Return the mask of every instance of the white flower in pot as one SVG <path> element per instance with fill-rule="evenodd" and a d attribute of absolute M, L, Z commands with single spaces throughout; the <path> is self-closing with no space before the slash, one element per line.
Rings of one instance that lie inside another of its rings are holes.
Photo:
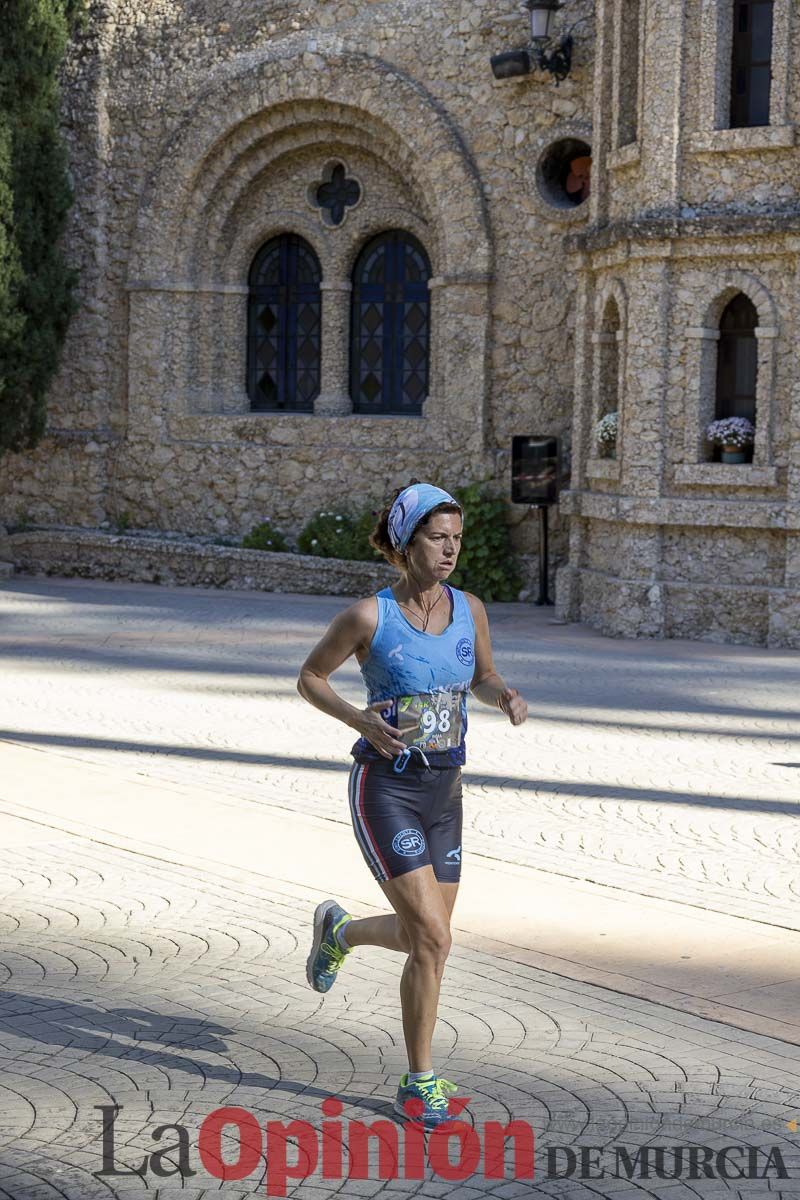
<path fill-rule="evenodd" d="M 720 446 L 720 458 L 723 463 L 743 463 L 747 460 L 746 448 L 754 443 L 755 428 L 751 421 L 743 417 L 730 417 L 711 421 L 706 430 L 706 439 L 712 443 Z"/>
<path fill-rule="evenodd" d="M 597 424 L 595 429 L 597 444 L 606 457 L 615 457 L 618 431 L 618 413 L 615 411 L 604 415 Z"/>

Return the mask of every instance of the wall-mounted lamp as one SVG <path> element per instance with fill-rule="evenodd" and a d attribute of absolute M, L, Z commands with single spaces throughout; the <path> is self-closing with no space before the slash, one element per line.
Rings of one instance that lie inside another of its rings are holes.
<path fill-rule="evenodd" d="M 559 0 L 524 0 L 524 8 L 530 11 L 531 31 L 529 47 L 503 52 L 492 56 L 490 61 L 495 78 L 502 79 L 525 75 L 535 70 L 552 73 L 557 84 L 570 73 L 573 41 L 570 30 L 551 51 L 545 48 L 551 40 L 554 14 L 564 6 Z"/>

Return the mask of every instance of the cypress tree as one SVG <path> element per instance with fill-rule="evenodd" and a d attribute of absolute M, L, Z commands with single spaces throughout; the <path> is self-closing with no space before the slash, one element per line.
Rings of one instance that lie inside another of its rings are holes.
<path fill-rule="evenodd" d="M 61 349 L 74 303 L 72 295 L 76 274 L 67 267 L 59 243 L 73 197 L 68 179 L 66 150 L 59 131 L 59 70 L 71 31 L 81 14 L 83 0 L 5 0 L 0 27 L 0 453 L 35 448 L 46 430 L 46 392 L 58 365 Z"/>

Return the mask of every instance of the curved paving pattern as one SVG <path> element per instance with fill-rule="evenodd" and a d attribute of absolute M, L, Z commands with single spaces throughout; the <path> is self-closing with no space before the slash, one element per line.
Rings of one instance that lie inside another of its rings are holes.
<path fill-rule="evenodd" d="M 219 1185 L 189 1152 L 195 1175 L 183 1189 L 170 1180 L 96 1177 L 102 1165 L 98 1105 L 122 1104 L 116 1130 L 117 1165 L 137 1166 L 156 1147 L 151 1132 L 162 1123 L 185 1124 L 192 1148 L 203 1117 L 226 1103 L 245 1107 L 261 1121 L 301 1119 L 320 1129 L 320 1103 L 332 1095 L 344 1102 L 344 1119 L 368 1122 L 388 1118 L 396 1079 L 404 1064 L 396 995 L 402 958 L 379 950 L 355 952 L 333 993 L 320 998 L 304 984 L 306 941 L 316 897 L 292 886 L 276 892 L 242 871 L 230 879 L 163 863 L 67 834 L 4 850 L 0 880 L 0 1196 L 13 1200 L 94 1200 L 116 1196 L 217 1197 Z M 800 1137 L 789 1125 L 800 1113 L 800 1049 L 724 1026 L 456 946 L 445 977 L 435 1056 L 444 1074 L 467 1086 L 472 1121 L 526 1119 L 535 1129 L 538 1150 L 536 1182 L 487 1180 L 480 1174 L 453 1184 L 428 1173 L 423 1181 L 323 1180 L 318 1173 L 288 1187 L 290 1196 L 564 1197 L 568 1200 L 653 1196 L 671 1200 L 758 1195 L 793 1200 L 800 1194 Z M 791 1180 L 724 1181 L 548 1179 L 542 1175 L 547 1146 L 624 1146 L 633 1155 L 643 1145 L 759 1146 L 762 1166 L 769 1146 L 779 1146 Z M 264 1194 L 263 1162 L 245 1185 L 228 1182 L 221 1191 L 228 1198 Z"/>
<path fill-rule="evenodd" d="M 305 985 L 306 937 L 317 894 L 239 872 L 212 875 L 65 834 L 42 834 L 32 825 L 31 843 L 5 846 L 0 857 L 0 1199 L 81 1200 L 125 1196 L 240 1197 L 264 1193 L 263 1163 L 247 1182 L 220 1184 L 201 1170 L 183 1186 L 155 1177 L 102 1178 L 98 1105 L 119 1104 L 117 1160 L 133 1166 L 157 1147 L 151 1133 L 159 1124 L 182 1122 L 192 1142 L 205 1115 L 233 1102 L 266 1119 L 304 1118 L 319 1128 L 321 1100 L 338 1095 L 351 1121 L 387 1118 L 397 1075 L 405 1067 L 397 999 L 401 958 L 379 950 L 354 954 L 337 989 L 323 1000 Z M 491 611 L 498 668 L 529 698 L 532 720 L 516 731 L 498 715 L 473 704 L 466 795 L 469 852 L 770 923 L 798 928 L 798 656 L 736 647 L 607 641 L 581 629 L 548 625 L 545 614 L 498 604 Z M 345 781 L 351 733 L 303 704 L 293 687 L 298 664 L 342 601 L 14 579 L 0 589 L 0 735 L 53 754 L 215 789 L 232 803 L 298 809 L 346 823 Z M 534 1125 L 538 1146 L 618 1145 L 755 1146 L 782 1148 L 790 1180 L 545 1179 L 540 1160 L 535 1181 L 382 1181 L 378 1179 L 289 1183 L 292 1196 L 556 1197 L 565 1200 L 771 1196 L 800 1199 L 800 1048 L 462 947 L 455 947 L 445 979 L 435 1061 L 468 1088 L 472 1121 L 524 1119 Z M 334 681 L 354 702 L 362 702 L 356 673 L 345 669 Z"/>
<path fill-rule="evenodd" d="M 698 643 L 613 641 L 576 626 L 558 627 L 529 606 L 493 605 L 490 609 L 497 667 L 528 698 L 532 718 L 520 730 L 472 700 L 465 801 L 469 852 L 784 927 L 800 929 L 800 741 L 800 661 L 795 653 Z M 294 689 L 298 666 L 331 617 L 347 601 L 321 597 L 247 594 L 15 579 L 2 588 L 0 736 L 85 760 L 113 764 L 164 780 L 202 784 L 243 803 L 296 808 L 347 824 L 346 773 L 354 733 L 304 704 Z M 359 675 L 348 666 L 335 676 L 333 684 L 355 704 L 364 703 Z"/>

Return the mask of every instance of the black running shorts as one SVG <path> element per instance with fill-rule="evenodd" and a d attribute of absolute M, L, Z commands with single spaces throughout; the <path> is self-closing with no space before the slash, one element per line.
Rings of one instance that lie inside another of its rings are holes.
<path fill-rule="evenodd" d="M 356 838 L 368 866 L 378 881 L 387 881 L 426 865 L 432 866 L 437 881 L 457 883 L 460 878 L 462 819 L 461 769 L 457 766 L 430 770 L 421 762 L 409 761 L 403 773 L 393 771 L 393 759 L 374 762 L 353 763 L 349 778 L 350 811 Z"/>

